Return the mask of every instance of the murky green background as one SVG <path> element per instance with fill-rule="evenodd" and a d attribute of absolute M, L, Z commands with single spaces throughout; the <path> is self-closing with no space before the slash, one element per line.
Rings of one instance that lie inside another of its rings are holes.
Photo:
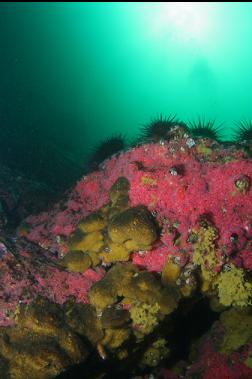
<path fill-rule="evenodd" d="M 27 174 L 54 184 L 64 176 L 76 177 L 84 165 L 87 152 L 101 140 L 113 134 L 124 133 L 130 140 L 137 135 L 140 126 L 158 115 L 176 114 L 184 121 L 202 116 L 224 122 L 225 138 L 231 138 L 231 129 L 234 121 L 252 119 L 252 3 L 215 3 L 0 3 L 0 161 L 22 170 Z M 68 172 L 66 163 L 74 162 L 77 173 Z"/>

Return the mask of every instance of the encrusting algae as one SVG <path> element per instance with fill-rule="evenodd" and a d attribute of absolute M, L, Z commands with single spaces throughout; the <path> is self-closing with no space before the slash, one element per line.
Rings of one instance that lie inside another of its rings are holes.
<path fill-rule="evenodd" d="M 200 226 L 198 230 L 195 233 L 197 237 L 197 240 L 194 245 L 193 262 L 194 263 L 200 266 L 202 277 L 204 281 L 211 281 L 217 274 L 215 270 L 219 263 L 217 253 L 216 243 L 215 242 L 218 237 L 218 233 L 215 227 L 211 225 L 206 225 L 206 227 Z"/>
<path fill-rule="evenodd" d="M 252 304 L 252 282 L 247 281 L 245 278 L 245 271 L 236 267 L 232 264 L 229 265 L 229 271 L 221 272 L 215 280 L 214 282 L 214 286 L 217 286 L 218 292 L 219 302 L 225 306 L 230 306 L 245 307 Z"/>
<path fill-rule="evenodd" d="M 144 352 L 141 362 L 143 364 L 150 367 L 156 367 L 160 362 L 161 361 L 169 356 L 170 350 L 167 346 L 167 343 L 165 339 L 161 338 L 155 341 L 154 341 L 152 345 Z"/>
<path fill-rule="evenodd" d="M 220 316 L 220 320 L 223 326 L 224 326 L 225 332 L 219 348 L 222 353 L 228 354 L 239 349 L 243 346 L 247 344 L 252 342 L 252 307 L 247 308 L 242 310 L 233 308 L 227 311 L 223 312 Z"/>
<path fill-rule="evenodd" d="M 159 323 L 158 314 L 160 307 L 158 303 L 155 303 L 152 305 L 145 303 L 136 303 L 130 308 L 130 312 L 131 318 L 133 322 L 133 325 L 136 329 L 144 334 L 148 334 L 151 333 L 158 324 Z"/>

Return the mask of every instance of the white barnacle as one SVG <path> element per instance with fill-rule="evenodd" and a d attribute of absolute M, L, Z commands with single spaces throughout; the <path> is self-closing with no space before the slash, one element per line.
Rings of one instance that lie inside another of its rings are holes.
<path fill-rule="evenodd" d="M 179 264 L 181 260 L 181 257 L 179 256 L 175 256 L 173 259 L 173 260 L 175 264 Z"/>
<path fill-rule="evenodd" d="M 60 235 L 56 235 L 55 239 L 58 244 L 61 243 L 61 236 Z"/>
<path fill-rule="evenodd" d="M 192 272 L 190 269 L 188 269 L 184 271 L 184 275 L 186 278 L 190 277 L 190 276 Z"/>
<path fill-rule="evenodd" d="M 123 309 L 123 305 L 121 303 L 117 303 L 115 306 L 115 309 L 118 310 L 119 310 Z"/>
<path fill-rule="evenodd" d="M 109 268 L 112 264 L 110 262 L 106 263 L 108 262 L 103 262 L 102 261 L 101 266 L 105 268 Z"/>
<path fill-rule="evenodd" d="M 193 148 L 191 147 L 195 146 L 196 143 L 195 142 L 193 138 L 188 138 L 186 141 L 186 145 L 190 148 Z"/>
<path fill-rule="evenodd" d="M 176 176 L 178 175 L 178 173 L 175 167 L 172 167 L 172 169 L 171 167 L 169 171 L 171 175 Z"/>
<path fill-rule="evenodd" d="M 176 283 L 179 287 L 182 283 L 182 282 L 180 278 L 179 277 L 176 281 Z"/>
<path fill-rule="evenodd" d="M 227 263 L 223 265 L 223 270 L 224 272 L 228 272 L 232 270 L 232 267 L 230 263 Z"/>
<path fill-rule="evenodd" d="M 194 277 L 190 277 L 186 279 L 185 282 L 187 285 L 194 286 L 195 284 L 195 278 Z"/>

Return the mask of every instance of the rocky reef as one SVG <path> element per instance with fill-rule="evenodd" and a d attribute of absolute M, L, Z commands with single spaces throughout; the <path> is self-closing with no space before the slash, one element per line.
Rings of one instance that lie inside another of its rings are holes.
<path fill-rule="evenodd" d="M 242 146 L 226 145 L 209 138 L 194 138 L 184 126 L 174 125 L 169 138 L 136 146 L 115 155 L 100 164 L 98 169 L 80 180 L 65 199 L 58 202 L 48 211 L 26 217 L 12 236 L 2 231 L 0 249 L 0 377 L 12 379 L 49 379 L 76 369 L 74 377 L 101 378 L 120 377 L 177 379 L 182 378 L 228 378 L 233 379 L 252 378 L 252 159 Z"/>

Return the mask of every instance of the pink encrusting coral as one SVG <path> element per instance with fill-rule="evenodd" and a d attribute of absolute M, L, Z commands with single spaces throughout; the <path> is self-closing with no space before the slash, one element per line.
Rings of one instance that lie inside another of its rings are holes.
<path fill-rule="evenodd" d="M 214 148 L 211 154 L 204 155 L 197 144 L 190 148 L 185 139 L 160 144 L 153 144 L 143 145 L 120 154 L 105 162 L 100 170 L 84 177 L 73 190 L 64 206 L 59 204 L 48 214 L 47 221 L 44 214 L 42 222 L 40 215 L 26 219 L 31 226 L 27 238 L 43 245 L 43 247 L 56 249 L 63 255 L 66 251 L 64 242 L 74 229 L 80 219 L 98 209 L 109 201 L 109 189 L 119 176 L 125 176 L 130 181 L 130 189 L 129 193 L 131 206 L 142 204 L 146 205 L 150 211 L 155 213 L 162 228 L 161 240 L 162 246 L 139 256 L 135 253 L 132 258 L 135 263 L 139 262 L 150 271 L 161 271 L 167 254 L 178 254 L 181 250 L 190 252 L 190 245 L 185 243 L 189 233 L 203 215 L 207 215 L 219 231 L 218 245 L 225 254 L 233 254 L 234 246 L 231 235 L 237 236 L 236 248 L 236 257 L 231 256 L 235 263 L 239 261 L 234 259 L 241 255 L 240 264 L 244 264 L 247 269 L 251 269 L 251 247 L 247 248 L 247 242 L 251 238 L 252 208 L 252 189 L 250 184 L 244 192 L 235 185 L 243 177 L 252 178 L 252 161 L 244 157 L 241 151 L 218 150 L 217 154 Z M 176 233 L 180 233 L 180 242 L 179 246 L 174 246 L 174 236 L 166 231 L 171 225 L 175 225 Z"/>
<path fill-rule="evenodd" d="M 221 353 L 216 346 L 216 341 L 219 341 L 221 336 L 223 335 L 223 331 L 218 321 L 211 329 L 199 342 L 197 348 L 197 354 L 193 364 L 187 364 L 183 361 L 178 362 L 176 366 L 172 369 L 161 369 L 157 377 L 159 379 L 178 379 L 182 378 L 187 379 L 199 378 L 204 379 L 210 379 L 214 378 L 219 379 L 248 379 L 252 378 L 252 368 L 246 364 L 246 360 L 251 357 L 252 349 L 252 344 L 247 344 L 245 345 L 237 351 L 227 354 Z M 180 374 L 176 374 L 179 368 Z"/>
<path fill-rule="evenodd" d="M 154 247 L 151 251 L 147 251 L 137 252 L 132 255 L 132 262 L 136 265 L 149 271 L 157 272 L 161 272 L 164 266 L 167 259 L 167 257 L 179 257 L 181 267 L 185 265 L 187 261 L 187 259 L 186 255 L 176 254 L 173 250 L 169 250 L 166 246 L 162 245 L 161 245 Z"/>
<path fill-rule="evenodd" d="M 94 270 L 90 269 L 83 273 L 70 273 L 57 266 L 55 262 L 48 259 L 45 252 L 41 252 L 41 257 L 30 248 L 30 251 L 16 251 L 15 255 L 7 251 L 0 261 L 0 327 L 14 324 L 14 314 L 17 310 L 18 305 L 23 303 L 28 304 L 35 299 L 39 295 L 43 296 L 59 304 L 63 304 L 70 296 L 74 296 L 77 302 L 88 303 L 88 292 L 91 287 L 96 281 L 101 280 L 105 272 L 101 267 Z"/>
<path fill-rule="evenodd" d="M 249 248 L 244 249 L 240 254 L 241 262 L 242 266 L 246 269 L 252 271 L 252 247 L 250 243 L 248 247 Z"/>
<path fill-rule="evenodd" d="M 89 269 L 83 273 L 70 273 L 66 271 L 61 271 L 52 267 L 48 267 L 46 276 L 37 275 L 36 279 L 38 283 L 41 287 L 38 292 L 42 295 L 42 294 L 48 298 L 59 304 L 64 304 L 69 296 L 74 296 L 77 302 L 88 303 L 89 301 L 88 296 L 88 292 L 92 285 L 97 281 L 101 280 L 104 275 L 104 270 L 100 268 L 95 270 Z"/>
<path fill-rule="evenodd" d="M 214 338 L 214 334 L 210 334 L 205 338 L 202 341 L 199 347 L 197 360 L 188 370 L 184 378 L 193 378 L 200 374 L 202 379 L 210 379 L 214 378 L 227 379 L 247 379 L 252 378 L 252 369 L 245 364 L 245 362 L 249 352 L 249 346 L 246 346 L 238 352 L 234 352 L 228 355 L 218 352 L 215 347 L 213 342 Z"/>

